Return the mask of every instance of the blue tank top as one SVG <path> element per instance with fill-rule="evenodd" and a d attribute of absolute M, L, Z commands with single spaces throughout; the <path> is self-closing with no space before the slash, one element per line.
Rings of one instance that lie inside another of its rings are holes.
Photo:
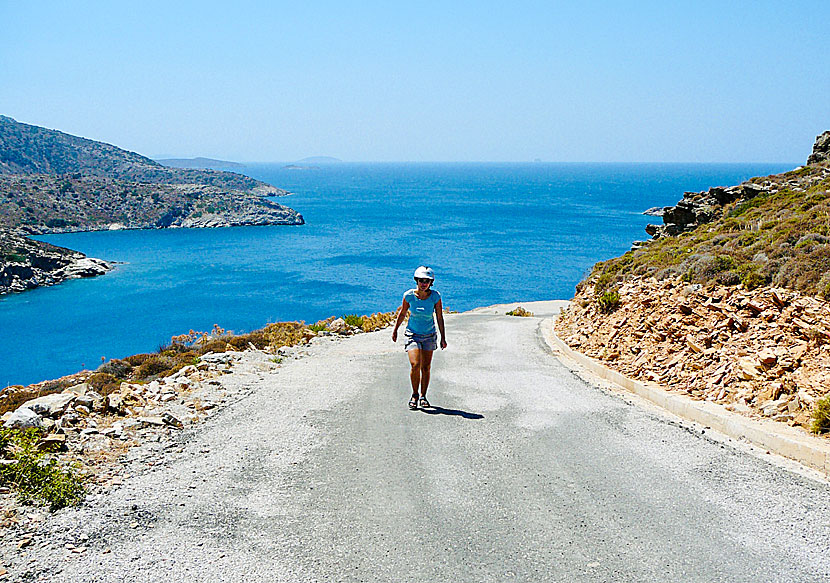
<path fill-rule="evenodd" d="M 437 290 L 432 289 L 430 295 L 424 300 L 419 299 L 416 294 L 416 289 L 412 289 L 405 292 L 403 298 L 409 305 L 409 319 L 406 328 L 415 334 L 424 335 L 433 334 L 436 330 L 434 318 L 434 313 L 435 305 L 441 300 L 441 296 Z"/>

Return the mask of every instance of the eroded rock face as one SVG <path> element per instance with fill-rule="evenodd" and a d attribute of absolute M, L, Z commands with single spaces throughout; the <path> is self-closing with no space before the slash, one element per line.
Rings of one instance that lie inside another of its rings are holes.
<path fill-rule="evenodd" d="M 687 394 L 694 398 L 716 402 L 741 413 L 766 417 L 794 425 L 808 425 L 814 403 L 830 392 L 830 303 L 795 291 L 767 287 L 749 291 L 734 286 L 704 288 L 699 285 L 689 285 L 677 279 L 632 278 L 619 287 L 620 306 L 612 312 L 604 315 L 599 308 L 591 285 L 584 286 L 556 324 L 557 334 L 573 348 L 635 379 L 657 382 L 669 389 Z"/>
<path fill-rule="evenodd" d="M 81 253 L 52 245 L 44 242 L 31 240 L 7 229 L 0 229 L 0 295 L 12 292 L 18 292 L 41 286 L 53 285 L 69 279 L 101 275 L 114 268 L 111 264 L 99 259 L 90 258 Z"/>
<path fill-rule="evenodd" d="M 811 154 L 806 162 L 809 164 L 814 164 L 822 162 L 830 161 L 830 131 L 825 131 L 817 137 Z"/>

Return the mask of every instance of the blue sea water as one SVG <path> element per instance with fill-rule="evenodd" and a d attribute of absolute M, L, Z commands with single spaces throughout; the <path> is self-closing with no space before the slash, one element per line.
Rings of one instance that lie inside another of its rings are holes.
<path fill-rule="evenodd" d="M 108 275 L 0 298 L 0 386 L 31 383 L 98 366 L 102 360 L 155 350 L 174 335 L 219 326 L 241 333 L 281 320 L 315 321 L 333 315 L 395 310 L 404 291 L 412 286 L 412 272 L 420 263 L 434 267 L 445 306 L 458 311 L 503 302 L 571 298 L 575 286 L 594 262 L 624 253 L 634 240 L 645 239 L 644 225 L 661 219 L 641 215 L 647 207 L 675 204 L 685 191 L 737 183 L 750 177 L 785 171 L 796 164 L 400 164 L 341 164 L 305 170 L 287 169 L 279 164 L 247 166 L 245 173 L 295 193 L 278 201 L 303 213 L 307 225 L 289 226 L 101 232 L 45 236 L 41 239 L 121 264 Z"/>

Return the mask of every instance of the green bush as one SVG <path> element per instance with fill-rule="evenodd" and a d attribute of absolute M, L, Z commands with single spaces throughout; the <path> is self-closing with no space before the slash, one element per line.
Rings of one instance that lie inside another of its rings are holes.
<path fill-rule="evenodd" d="M 767 283 L 766 278 L 762 275 L 756 271 L 747 271 L 741 278 L 741 282 L 746 290 L 752 290 L 764 285 Z"/>
<path fill-rule="evenodd" d="M 79 476 L 71 468 L 62 468 L 58 462 L 39 450 L 37 445 L 42 435 L 40 431 L 35 429 L 23 430 L 0 428 L 0 446 L 6 459 L 16 460 L 15 464 L 0 465 L 0 482 L 13 486 L 21 500 L 28 502 L 38 501 L 48 503 L 52 511 L 68 506 L 78 504 L 84 499 L 85 489 Z"/>
<path fill-rule="evenodd" d="M 315 323 L 317 324 L 312 324 L 307 327 L 312 331 L 316 333 L 323 331 L 327 329 L 327 326 L 324 324 Z"/>
<path fill-rule="evenodd" d="M 827 396 L 816 401 L 812 414 L 812 419 L 811 430 L 815 433 L 819 434 L 824 433 L 830 430 L 830 396 Z"/>
<path fill-rule="evenodd" d="M 605 291 L 597 300 L 597 303 L 601 312 L 604 313 L 608 313 L 612 312 L 620 306 L 620 297 L 618 291 L 615 289 Z"/>
<path fill-rule="evenodd" d="M 362 327 L 363 321 L 363 316 L 357 315 L 351 314 L 353 315 L 346 315 L 342 317 L 348 325 L 356 327 Z"/>
<path fill-rule="evenodd" d="M 595 294 L 600 294 L 604 292 L 615 280 L 616 276 L 617 275 L 613 272 L 606 271 L 599 276 L 596 280 L 594 284 L 594 290 Z"/>

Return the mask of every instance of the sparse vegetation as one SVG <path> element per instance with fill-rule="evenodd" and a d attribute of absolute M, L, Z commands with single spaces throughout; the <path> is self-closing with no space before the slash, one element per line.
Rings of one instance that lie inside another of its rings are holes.
<path fill-rule="evenodd" d="M 362 316 L 351 314 L 353 315 L 347 315 L 343 316 L 344 321 L 350 326 L 357 327 L 362 327 L 363 323 L 363 318 Z"/>
<path fill-rule="evenodd" d="M 810 294 L 830 294 L 830 279 L 824 278 L 830 271 L 830 177 L 826 165 L 813 165 L 801 169 L 797 172 L 754 179 L 750 182 L 764 186 L 767 190 L 747 200 L 740 199 L 713 210 L 713 220 L 676 236 L 664 236 L 624 255 L 595 265 L 589 278 L 598 297 L 630 276 L 654 276 L 660 279 L 677 276 L 688 282 L 709 285 L 743 285 L 747 290 L 769 284 L 793 289 Z"/>
<path fill-rule="evenodd" d="M 0 447 L 6 460 L 13 462 L 0 465 L 0 481 L 14 487 L 20 499 L 26 502 L 45 502 L 54 510 L 80 503 L 85 495 L 85 488 L 79 475 L 70 468 L 61 466 L 58 461 L 38 449 L 38 444 L 42 436 L 41 432 L 35 429 L 24 430 L 0 428 Z"/>
<path fill-rule="evenodd" d="M 609 313 L 617 309 L 620 304 L 620 297 L 619 292 L 615 289 L 611 289 L 603 292 L 597 299 L 597 303 L 599 308 L 602 313 Z"/>
<path fill-rule="evenodd" d="M 525 317 L 532 317 L 533 313 L 525 309 L 520 306 L 518 306 L 514 309 L 507 312 L 506 311 L 506 315 L 510 316 Z"/>
<path fill-rule="evenodd" d="M 816 401 L 812 414 L 812 420 L 811 429 L 814 433 L 821 434 L 830 431 L 830 396 L 826 396 Z"/>

